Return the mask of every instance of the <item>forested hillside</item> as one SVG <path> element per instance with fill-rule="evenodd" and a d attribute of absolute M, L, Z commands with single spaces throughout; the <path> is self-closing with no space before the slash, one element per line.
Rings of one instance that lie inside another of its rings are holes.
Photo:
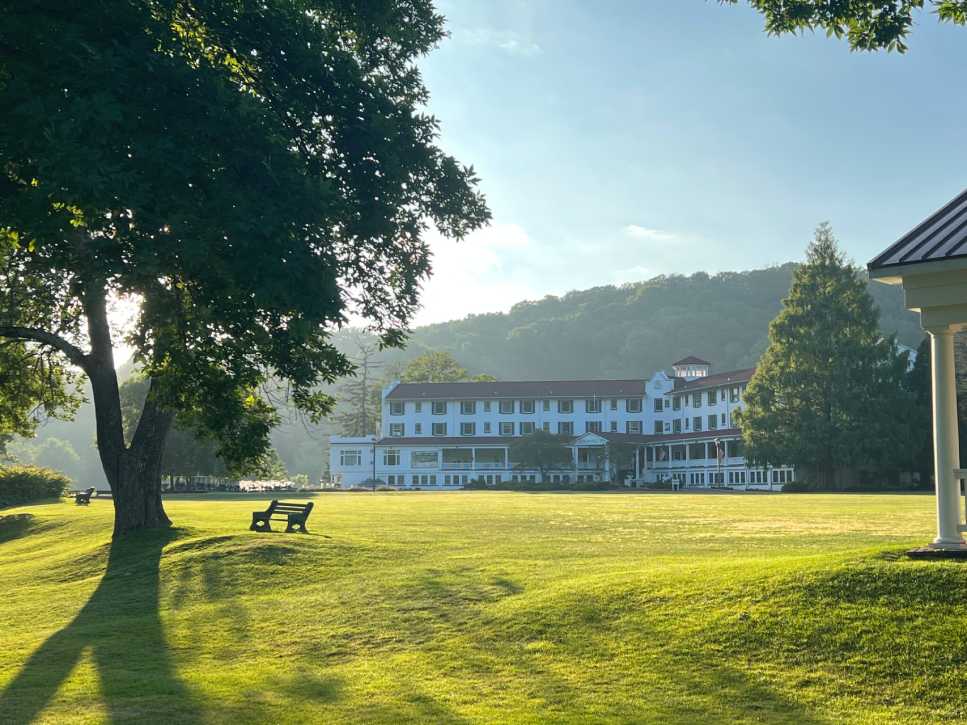
<path fill-rule="evenodd" d="M 779 311 L 781 298 L 788 292 L 795 264 L 790 264 L 761 270 L 713 275 L 665 276 L 619 287 L 605 286 L 517 304 L 506 314 L 479 315 L 416 329 L 406 350 L 385 353 L 386 362 L 405 361 L 429 349 L 449 351 L 470 371 L 489 373 L 503 379 L 626 377 L 645 376 L 690 353 L 710 360 L 718 371 L 753 366 L 766 345 L 768 324 Z M 922 336 L 916 315 L 903 309 L 900 289 L 871 281 L 869 289 L 881 311 L 881 326 L 885 333 L 896 332 L 901 343 L 915 348 Z"/>
<path fill-rule="evenodd" d="M 500 379 L 530 379 L 628 377 L 645 376 L 690 353 L 710 360 L 718 371 L 753 366 L 766 345 L 768 324 L 780 309 L 780 301 L 789 289 L 794 263 L 783 266 L 746 272 L 659 277 L 635 284 L 599 287 L 515 305 L 508 313 L 480 315 L 415 329 L 405 349 L 380 352 L 377 375 L 388 378 L 407 361 L 429 350 L 450 351 L 470 373 L 488 373 Z M 105 485 L 95 450 L 92 408 L 84 404 L 73 423 L 54 422 L 42 428 L 37 440 L 19 443 L 14 450 L 32 452 L 37 462 L 61 468 L 83 485 Z M 325 462 L 327 437 L 332 425 L 309 426 L 290 418 L 271 438 L 290 474 L 305 473 L 317 480 Z M 900 289 L 872 282 L 869 288 L 880 309 L 882 331 L 897 334 L 901 342 L 914 348 L 922 338 L 916 315 L 903 309 Z M 337 344 L 352 356 L 360 334 L 346 330 L 336 336 Z"/>

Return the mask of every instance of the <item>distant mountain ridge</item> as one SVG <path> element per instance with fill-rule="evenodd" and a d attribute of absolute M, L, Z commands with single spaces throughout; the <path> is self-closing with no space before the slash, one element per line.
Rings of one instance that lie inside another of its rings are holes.
<path fill-rule="evenodd" d="M 712 362 L 715 371 L 753 367 L 767 345 L 769 323 L 779 311 L 797 264 L 790 264 L 743 272 L 660 276 L 645 281 L 617 286 L 603 286 L 514 305 L 509 312 L 477 315 L 415 329 L 405 350 L 385 352 L 386 363 L 404 362 L 430 349 L 451 352 L 467 370 L 513 380 L 612 378 L 620 379 L 646 376 L 691 353 Z M 883 333 L 896 333 L 900 342 L 915 348 L 922 336 L 917 315 L 904 309 L 901 289 L 870 281 L 869 289 L 879 309 Z"/>

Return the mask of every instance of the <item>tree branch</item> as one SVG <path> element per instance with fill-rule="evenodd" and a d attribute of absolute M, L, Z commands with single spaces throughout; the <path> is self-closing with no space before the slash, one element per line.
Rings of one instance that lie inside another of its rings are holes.
<path fill-rule="evenodd" d="M 90 362 L 89 357 L 77 347 L 58 335 L 40 329 L 14 326 L 0 326 L 0 337 L 19 340 L 38 342 L 54 348 L 64 353 L 69 360 L 87 373 Z"/>

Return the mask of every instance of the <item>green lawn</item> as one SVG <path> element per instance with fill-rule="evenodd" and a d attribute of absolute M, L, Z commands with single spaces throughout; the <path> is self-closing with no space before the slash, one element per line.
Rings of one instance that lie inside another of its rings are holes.
<path fill-rule="evenodd" d="M 89 508 L 57 503 L 0 511 L 0 722 L 498 722 L 932 722 L 967 718 L 967 567 L 951 562 L 912 562 L 899 555 L 905 548 L 928 541 L 933 527 L 933 497 L 876 495 L 552 494 L 457 492 L 320 495 L 310 521 L 311 535 L 253 534 L 246 530 L 256 498 L 224 497 L 169 500 L 166 505 L 178 528 L 169 534 L 139 536 L 110 547 L 111 502 L 95 500 Z"/>

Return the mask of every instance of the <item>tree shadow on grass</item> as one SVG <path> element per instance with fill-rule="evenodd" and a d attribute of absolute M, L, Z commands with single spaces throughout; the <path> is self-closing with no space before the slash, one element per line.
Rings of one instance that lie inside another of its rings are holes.
<path fill-rule="evenodd" d="M 0 713 L 16 722 L 33 721 L 52 700 L 85 653 L 89 653 L 99 676 L 101 696 L 110 722 L 160 720 L 190 724 L 201 720 L 198 705 L 178 678 L 170 655 L 159 612 L 159 571 L 161 555 L 166 544 L 179 536 L 176 530 L 137 533 L 114 541 L 110 547 L 106 571 L 92 596 L 72 621 L 45 641 L 30 657 L 16 676 L 0 694 Z"/>

